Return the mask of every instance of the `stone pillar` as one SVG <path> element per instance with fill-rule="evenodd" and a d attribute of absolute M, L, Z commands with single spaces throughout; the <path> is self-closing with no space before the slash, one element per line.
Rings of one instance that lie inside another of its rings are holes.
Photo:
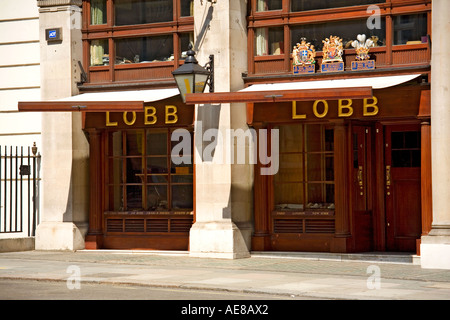
<path fill-rule="evenodd" d="M 195 177 L 196 221 L 190 231 L 190 255 L 198 257 L 233 258 L 248 257 L 251 244 L 252 222 L 252 190 L 253 168 L 248 164 L 235 164 L 227 158 L 231 151 L 238 152 L 243 142 L 229 142 L 227 136 L 231 129 L 247 130 L 245 104 L 221 104 L 217 105 L 196 105 L 195 144 Z M 200 66 L 207 63 L 209 55 L 213 54 L 215 61 L 215 92 L 230 92 L 243 88 L 242 72 L 247 70 L 246 2 L 237 0 L 219 1 L 214 4 L 204 0 L 194 0 L 195 41 L 195 49 Z M 218 132 L 223 139 L 216 142 L 206 134 Z M 251 148 L 251 143 L 243 143 L 245 151 Z"/>
<path fill-rule="evenodd" d="M 36 250 L 74 250 L 84 248 L 84 235 L 87 230 L 88 208 L 88 143 L 81 129 L 81 114 L 77 112 L 72 113 L 48 112 L 42 114 L 42 145 L 43 199 L 41 205 L 41 222 L 36 229 Z M 78 94 L 77 83 L 80 79 L 80 71 L 78 67 L 78 61 L 82 61 L 81 24 L 81 0 L 38 0 L 41 56 L 41 96 L 43 100 L 48 100 L 62 98 Z M 54 42 L 47 42 L 45 35 L 45 30 L 51 28 L 61 28 L 62 40 Z"/>
<path fill-rule="evenodd" d="M 423 268 L 441 268 L 450 269 L 450 207 L 449 203 L 450 187 L 450 71 L 450 63 L 449 59 L 450 45 L 448 38 L 450 31 L 450 0 L 433 0 L 432 5 L 432 60 L 431 89 L 431 114 L 432 168 L 432 193 L 433 201 L 432 205 L 433 215 L 432 228 L 428 235 L 422 237 L 421 246 L 421 264 Z"/>

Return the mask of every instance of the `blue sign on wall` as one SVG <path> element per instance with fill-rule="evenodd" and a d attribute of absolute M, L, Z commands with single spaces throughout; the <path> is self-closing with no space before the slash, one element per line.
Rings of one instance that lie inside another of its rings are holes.
<path fill-rule="evenodd" d="M 61 28 L 50 28 L 52 29 L 47 29 L 45 30 L 46 34 L 46 40 L 49 41 L 61 41 L 62 39 L 62 32 Z"/>

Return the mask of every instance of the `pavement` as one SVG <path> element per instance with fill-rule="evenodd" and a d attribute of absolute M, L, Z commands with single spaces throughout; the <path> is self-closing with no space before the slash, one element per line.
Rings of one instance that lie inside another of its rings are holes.
<path fill-rule="evenodd" d="M 161 251 L 81 250 L 79 251 L 32 251 L 0 253 L 0 280 L 23 279 L 29 280 L 66 282 L 68 287 L 83 283 L 100 284 L 135 285 L 157 288 L 171 288 L 195 290 L 206 290 L 273 295 L 289 298 L 300 297 L 320 299 L 348 300 L 450 300 L 450 270 L 430 269 L 422 269 L 416 256 L 404 254 L 388 254 L 384 253 L 356 254 L 274 253 L 255 252 L 248 258 L 235 260 L 190 257 L 188 252 Z"/>

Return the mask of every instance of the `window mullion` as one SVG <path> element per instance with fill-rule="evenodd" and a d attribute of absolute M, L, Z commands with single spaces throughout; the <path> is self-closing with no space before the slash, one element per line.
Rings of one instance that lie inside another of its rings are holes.
<path fill-rule="evenodd" d="M 173 210 L 172 209 L 172 190 L 171 183 L 172 179 L 171 172 L 171 164 L 172 166 L 171 157 L 171 130 L 167 128 L 167 154 L 166 154 L 168 173 L 167 171 L 168 176 L 167 181 L 167 199 L 168 203 L 167 206 L 169 211 Z"/>
<path fill-rule="evenodd" d="M 147 169 L 147 158 L 148 160 L 147 153 L 147 130 L 143 130 L 143 140 L 142 153 L 143 173 L 143 179 L 142 184 L 143 182 L 142 191 L 142 201 L 143 211 L 148 210 L 147 205 L 148 201 L 147 200 L 147 182 L 148 178 Z"/>
<path fill-rule="evenodd" d="M 107 26 L 109 27 L 113 27 L 114 25 L 114 9 L 113 0 L 107 0 Z"/>

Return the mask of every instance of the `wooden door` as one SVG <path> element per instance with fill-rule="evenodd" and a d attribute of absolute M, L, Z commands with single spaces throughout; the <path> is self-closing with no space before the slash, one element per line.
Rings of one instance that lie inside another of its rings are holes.
<path fill-rule="evenodd" d="M 352 178 L 353 188 L 352 201 L 353 221 L 354 247 L 356 252 L 362 252 L 371 251 L 373 247 L 373 229 L 371 203 L 372 186 L 371 183 L 371 128 L 367 126 L 352 126 Z"/>
<path fill-rule="evenodd" d="M 416 252 L 416 239 L 420 239 L 421 231 L 421 141 L 420 127 L 417 125 L 394 125 L 385 127 L 385 180 L 386 226 L 386 247 L 387 251 L 393 251 Z"/>

